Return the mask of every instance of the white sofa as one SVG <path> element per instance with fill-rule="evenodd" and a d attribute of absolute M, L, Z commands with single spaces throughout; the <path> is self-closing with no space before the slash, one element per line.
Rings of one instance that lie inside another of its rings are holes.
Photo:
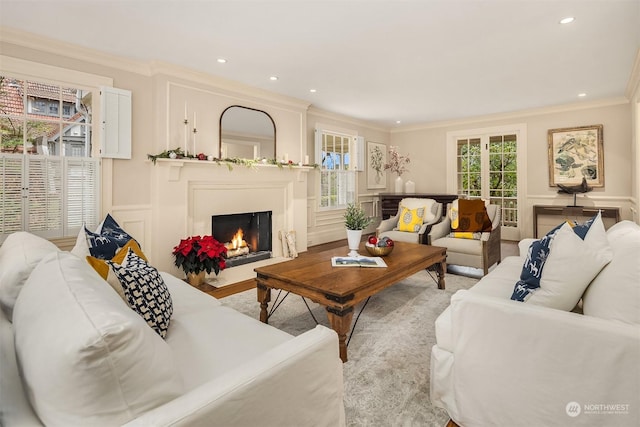
<path fill-rule="evenodd" d="M 173 313 L 165 339 L 161 338 L 84 260 L 28 233 L 16 233 L 8 238 L 0 249 L 0 422 L 4 427 L 49 425 L 208 426 L 301 426 L 308 425 L 339 426 L 345 424 L 342 369 L 336 332 L 321 326 L 295 337 L 224 306 L 221 302 L 166 273 L 161 274 L 171 294 Z"/>
<path fill-rule="evenodd" d="M 471 289 L 458 291 L 451 299 L 451 304 L 436 320 L 436 343 L 431 352 L 431 399 L 434 405 L 445 409 L 453 421 L 463 427 L 484 426 L 639 426 L 640 419 L 640 226 L 629 221 L 622 221 L 605 232 L 613 254 L 612 260 L 590 281 L 577 309 L 567 311 L 511 300 L 514 286 L 520 275 L 531 239 L 520 243 L 520 256 L 508 257 Z M 577 273 L 575 265 L 567 265 L 565 273 Z"/>

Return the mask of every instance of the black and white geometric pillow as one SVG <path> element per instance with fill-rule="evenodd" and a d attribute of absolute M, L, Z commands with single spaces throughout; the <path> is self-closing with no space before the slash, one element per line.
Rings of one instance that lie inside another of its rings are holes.
<path fill-rule="evenodd" d="M 129 248 L 122 264 L 117 264 L 111 261 L 107 261 L 122 286 L 128 305 L 142 317 L 161 337 L 165 338 L 173 311 L 172 299 L 167 287 L 158 271 L 138 256 Z"/>

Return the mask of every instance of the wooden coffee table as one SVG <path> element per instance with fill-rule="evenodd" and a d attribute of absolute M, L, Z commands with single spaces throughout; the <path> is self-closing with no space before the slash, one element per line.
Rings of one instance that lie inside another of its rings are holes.
<path fill-rule="evenodd" d="M 446 248 L 419 244 L 397 242 L 392 253 L 384 258 L 387 268 L 343 267 L 332 267 L 330 259 L 334 256 L 346 256 L 349 250 L 345 247 L 332 249 L 316 253 L 305 253 L 293 260 L 272 265 L 256 268 L 257 298 L 261 308 L 260 321 L 268 323 L 268 304 L 271 300 L 271 289 L 281 289 L 309 299 L 325 307 L 331 327 L 337 332 L 339 338 L 340 356 L 343 362 L 347 362 L 347 336 L 350 331 L 354 308 L 358 303 L 392 285 L 424 269 L 434 267 L 438 277 L 438 289 L 445 289 Z M 359 249 L 359 254 L 367 254 L 363 243 Z"/>

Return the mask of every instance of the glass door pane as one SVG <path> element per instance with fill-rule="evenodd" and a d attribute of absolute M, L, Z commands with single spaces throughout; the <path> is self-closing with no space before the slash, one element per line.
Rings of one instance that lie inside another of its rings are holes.
<path fill-rule="evenodd" d="M 457 191 L 458 195 L 465 195 L 468 197 L 481 197 L 482 193 L 482 172 L 481 149 L 481 142 L 480 138 L 472 138 L 468 139 L 461 139 L 457 141 L 458 188 Z"/>
<path fill-rule="evenodd" d="M 517 190 L 517 140 L 516 135 L 497 135 L 489 137 L 489 195 L 491 203 L 502 206 L 502 227 L 518 228 Z"/>

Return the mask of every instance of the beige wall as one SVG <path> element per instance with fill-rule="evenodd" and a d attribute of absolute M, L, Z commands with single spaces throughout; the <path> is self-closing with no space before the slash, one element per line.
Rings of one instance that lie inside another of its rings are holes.
<path fill-rule="evenodd" d="M 532 206 L 536 204 L 571 204 L 566 195 L 558 195 L 555 187 L 549 187 L 548 168 L 547 133 L 548 129 L 599 124 L 604 124 L 605 187 L 596 189 L 585 195 L 581 204 L 619 207 L 623 219 L 632 219 L 631 200 L 633 162 L 632 158 L 631 105 L 625 100 L 614 100 L 604 105 L 592 105 L 588 108 L 583 104 L 530 113 L 512 114 L 508 117 L 470 120 L 453 124 L 432 125 L 403 130 L 392 130 L 391 143 L 399 146 L 401 151 L 410 152 L 413 164 L 426 165 L 419 168 L 414 166 L 407 176 L 416 182 L 416 191 L 433 192 L 447 192 L 446 178 L 448 174 L 446 152 L 447 132 L 503 126 L 524 123 L 527 129 L 526 142 L 526 164 L 524 204 L 521 212 L 522 226 L 522 237 L 532 236 Z"/>
<path fill-rule="evenodd" d="M 631 157 L 634 164 L 631 175 L 632 183 L 631 193 L 632 197 L 632 208 L 635 222 L 640 223 L 640 140 L 640 49 L 637 55 L 635 64 L 628 88 L 629 97 L 631 100 L 632 140 L 633 140 L 631 149 L 632 153 Z"/>
<path fill-rule="evenodd" d="M 286 152 L 293 161 L 302 160 L 307 153 L 314 163 L 314 130 L 317 124 L 354 131 L 366 141 L 398 146 L 401 153 L 411 155 L 411 164 L 405 179 L 414 181 L 418 192 L 447 192 L 446 132 L 525 122 L 527 127 L 526 176 L 527 188 L 523 210 L 524 235 L 530 235 L 532 230 L 530 210 L 533 204 L 566 203 L 565 196 L 558 196 L 554 189 L 548 187 L 546 134 L 548 129 L 602 123 L 604 127 L 605 169 L 605 188 L 595 190 L 586 196 L 593 204 L 620 206 L 623 218 L 632 218 L 632 207 L 637 208 L 639 190 L 637 169 L 640 165 L 638 145 L 638 104 L 640 97 L 636 87 L 633 105 L 624 100 L 598 104 L 580 104 L 531 112 L 390 130 L 367 122 L 308 107 L 305 102 L 166 64 L 135 62 L 22 34 L 6 33 L 3 29 L 0 51 L 3 55 L 112 78 L 115 87 L 131 90 L 133 98 L 132 160 L 103 160 L 103 213 L 111 212 L 125 227 L 142 240 L 163 263 L 160 268 L 169 269 L 167 255 L 173 243 L 158 237 L 170 229 L 182 235 L 193 231 L 193 218 L 183 211 L 171 219 L 158 213 L 163 190 L 158 167 L 147 160 L 147 156 L 182 144 L 181 130 L 185 100 L 198 117 L 198 151 L 218 155 L 218 118 L 223 109 L 234 103 L 267 111 L 276 121 L 278 157 Z M 304 174 L 306 210 L 296 200 L 294 218 L 304 217 L 307 238 L 302 247 L 344 238 L 342 212 L 320 212 L 316 207 L 317 171 Z M 383 190 L 366 188 L 366 171 L 358 172 L 358 199 L 372 215 L 379 214 L 376 195 Z M 388 176 L 387 190 L 392 190 L 392 177 Z M 302 224 L 292 218 L 289 223 Z"/>

